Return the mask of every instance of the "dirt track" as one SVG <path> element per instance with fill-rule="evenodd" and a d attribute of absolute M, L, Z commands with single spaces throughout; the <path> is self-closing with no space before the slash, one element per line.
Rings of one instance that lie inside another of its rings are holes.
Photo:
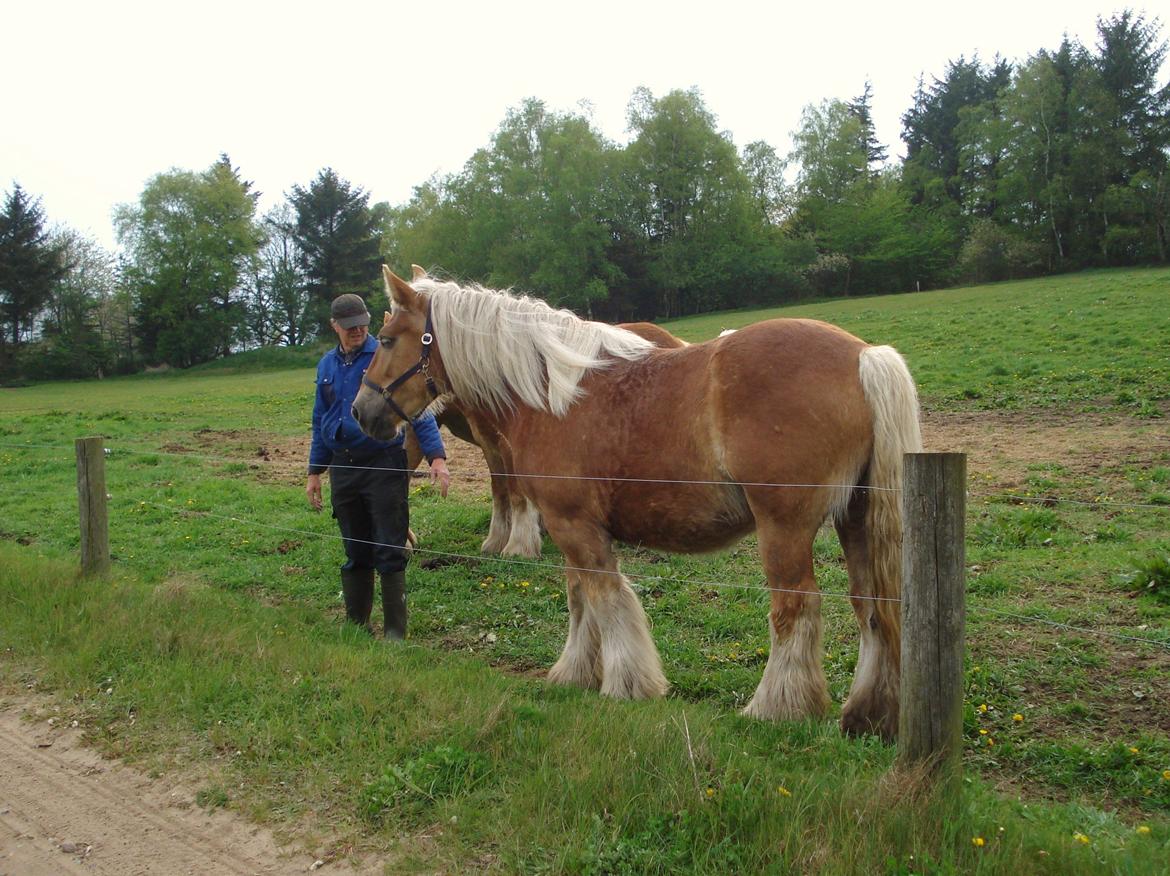
<path fill-rule="evenodd" d="M 169 874 L 288 874 L 314 872 L 325 874 L 379 873 L 382 867 L 372 863 L 368 869 L 355 870 L 345 861 L 322 863 L 307 853 L 280 848 L 270 833 L 223 811 L 209 813 L 194 804 L 194 792 L 165 780 L 155 780 L 129 767 L 105 760 L 81 744 L 81 730 L 51 725 L 43 716 L 31 722 L 25 716 L 36 711 L 36 703 L 0 700 L 0 876 L 56 876 L 60 874 Z"/>

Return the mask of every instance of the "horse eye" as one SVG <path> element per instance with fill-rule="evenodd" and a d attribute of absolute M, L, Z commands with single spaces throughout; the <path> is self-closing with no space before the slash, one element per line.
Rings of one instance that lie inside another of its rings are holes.
<path fill-rule="evenodd" d="M 390 349 L 394 344 L 396 339 L 393 337 L 379 337 L 379 343 L 385 348 Z"/>

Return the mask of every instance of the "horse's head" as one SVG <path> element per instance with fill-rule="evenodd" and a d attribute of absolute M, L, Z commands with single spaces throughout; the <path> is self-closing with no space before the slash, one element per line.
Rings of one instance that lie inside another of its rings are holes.
<path fill-rule="evenodd" d="M 388 297 L 394 310 L 384 315 L 384 323 L 377 334 L 379 347 L 363 379 L 363 384 L 355 400 L 352 413 L 361 428 L 372 437 L 387 441 L 400 429 L 406 420 L 414 418 L 426 408 L 439 393 L 438 384 L 442 370 L 430 325 L 428 301 L 404 281 L 383 265 L 383 274 Z M 426 274 L 420 267 L 413 266 L 415 280 Z"/>

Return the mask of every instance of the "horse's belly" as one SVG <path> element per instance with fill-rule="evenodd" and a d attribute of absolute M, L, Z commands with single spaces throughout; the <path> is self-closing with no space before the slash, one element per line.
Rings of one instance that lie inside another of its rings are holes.
<path fill-rule="evenodd" d="M 654 491 L 649 495 L 621 498 L 614 503 L 609 523 L 609 532 L 618 541 L 682 553 L 691 553 L 717 550 L 735 542 L 754 529 L 754 521 L 740 487 L 722 487 L 716 488 L 693 486 Z"/>

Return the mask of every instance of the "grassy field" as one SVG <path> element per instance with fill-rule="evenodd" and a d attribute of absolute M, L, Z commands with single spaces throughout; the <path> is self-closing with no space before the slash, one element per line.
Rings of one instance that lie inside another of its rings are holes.
<path fill-rule="evenodd" d="M 229 806 L 334 855 L 370 849 L 392 857 L 395 870 L 632 873 L 674 872 L 965 873 L 1165 872 L 1170 834 L 1170 270 L 1107 272 L 914 295 L 822 302 L 779 311 L 732 312 L 675 322 L 667 328 L 693 341 L 773 315 L 820 317 L 904 352 L 920 384 L 928 448 L 969 451 L 969 610 L 964 782 L 955 792 L 919 798 L 888 774 L 894 751 L 876 742 L 843 740 L 832 722 L 767 726 L 736 715 L 754 688 L 767 655 L 766 601 L 753 539 L 717 555 L 683 558 L 627 547 L 622 560 L 642 594 L 673 690 L 664 702 L 629 704 L 546 686 L 540 677 L 559 653 L 567 623 L 559 552 L 548 542 L 539 563 L 517 564 L 477 556 L 490 513 L 486 479 L 473 475 L 474 452 L 453 447 L 456 493 L 446 501 L 416 486 L 411 512 L 424 544 L 410 575 L 411 645 L 390 650 L 342 628 L 336 569 L 341 551 L 332 519 L 307 511 L 303 490 L 312 368 L 266 370 L 259 356 L 223 370 L 0 390 L 0 647 L 0 690 L 45 692 L 103 748 L 158 771 L 193 771 L 203 806 Z M 78 547 L 73 438 L 105 435 L 114 571 L 106 581 L 77 581 L 72 572 Z M 857 638 L 836 539 L 827 532 L 817 542 L 818 578 L 826 593 L 826 668 L 835 702 L 844 698 L 856 658 Z"/>

